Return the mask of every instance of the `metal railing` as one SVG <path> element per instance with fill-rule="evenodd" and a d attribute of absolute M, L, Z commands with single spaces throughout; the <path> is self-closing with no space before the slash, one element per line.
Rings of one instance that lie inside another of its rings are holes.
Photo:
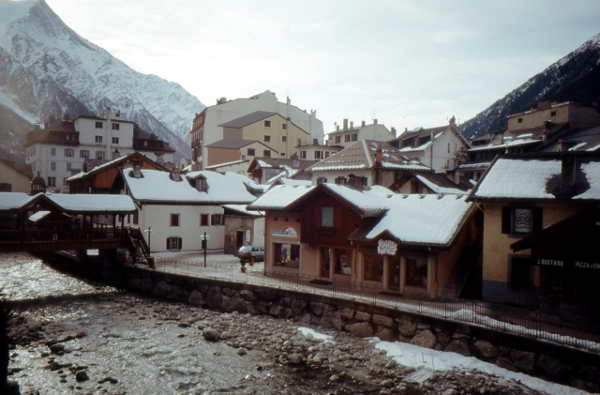
<path fill-rule="evenodd" d="M 506 333 L 596 352 L 600 352 L 600 334 L 597 329 L 551 318 L 537 310 L 473 300 L 455 299 L 445 301 L 409 298 L 387 293 L 381 293 L 382 289 L 371 282 L 362 282 L 359 290 L 351 284 L 327 283 L 323 281 L 312 282 L 316 277 L 305 276 L 291 270 L 277 271 L 266 276 L 259 270 L 263 265 L 252 267 L 247 265 L 247 272 L 243 273 L 239 270 L 240 266 L 239 261 L 234 260 L 217 262 L 209 260 L 205 267 L 200 257 L 196 254 L 183 254 L 175 258 L 167 256 L 155 256 L 156 270 L 177 274 L 214 280 L 268 287 L 340 299 L 353 302 L 394 309 L 400 314 L 404 312 L 483 327 Z"/>

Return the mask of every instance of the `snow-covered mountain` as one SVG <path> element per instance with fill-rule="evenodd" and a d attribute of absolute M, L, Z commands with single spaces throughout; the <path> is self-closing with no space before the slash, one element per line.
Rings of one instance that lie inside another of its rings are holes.
<path fill-rule="evenodd" d="M 33 123 L 39 123 L 50 115 L 105 114 L 108 106 L 118 110 L 128 119 L 136 122 L 144 129 L 167 141 L 181 154 L 188 156 L 190 149 L 189 144 L 185 142 L 185 137 L 190 128 L 194 115 L 204 108 L 203 104 L 179 85 L 156 76 L 143 74 L 135 71 L 103 49 L 84 39 L 67 26 L 48 6 L 44 0 L 0 0 L 0 129 L 5 128 L 3 113 Z"/>
<path fill-rule="evenodd" d="M 469 138 L 478 136 L 489 132 L 502 130 L 506 128 L 506 116 L 529 109 L 541 100 L 564 101 L 568 100 L 591 104 L 600 102 L 600 33 L 575 50 L 548 67 L 542 72 L 536 75 L 514 90 L 468 121 L 461 125 L 461 129 L 464 135 Z"/>

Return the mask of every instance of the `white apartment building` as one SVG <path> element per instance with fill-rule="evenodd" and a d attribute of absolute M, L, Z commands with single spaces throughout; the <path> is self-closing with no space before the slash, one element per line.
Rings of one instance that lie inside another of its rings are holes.
<path fill-rule="evenodd" d="M 371 140 L 383 142 L 388 142 L 392 140 L 396 137 L 394 127 L 390 131 L 385 125 L 378 123 L 378 119 L 374 119 L 372 124 L 368 124 L 364 121 L 362 121 L 360 126 L 355 126 L 353 122 L 350 122 L 344 118 L 342 128 L 336 122 L 336 130 L 328 133 L 327 136 L 327 144 L 331 146 L 340 146 L 345 148 L 353 144 L 357 141 L 364 140 Z"/>
<path fill-rule="evenodd" d="M 46 182 L 47 190 L 51 192 L 67 192 L 66 178 L 85 169 L 87 163 L 98 164 L 135 151 L 141 152 L 151 159 L 161 163 L 173 162 L 173 149 L 166 143 L 149 134 L 141 129 L 133 122 L 123 119 L 118 112 L 112 112 L 105 118 L 90 116 L 80 116 L 72 120 L 64 119 L 60 120 L 52 118 L 46 121 L 43 129 L 34 130 L 28 133 L 26 139 L 26 164 L 30 165 L 34 175 L 40 175 Z"/>
<path fill-rule="evenodd" d="M 274 112 L 289 120 L 311 134 L 312 142 L 323 143 L 323 124 L 316 116 L 316 110 L 305 111 L 291 104 L 289 99 L 285 102 L 280 102 L 274 93 L 268 90 L 248 98 L 240 98 L 232 100 L 219 99 L 216 104 L 205 108 L 202 112 L 197 114 L 193 122 L 191 134 L 192 158 L 204 169 L 207 165 L 207 155 L 206 146 L 224 138 L 222 124 L 245 115 L 258 111 Z"/>

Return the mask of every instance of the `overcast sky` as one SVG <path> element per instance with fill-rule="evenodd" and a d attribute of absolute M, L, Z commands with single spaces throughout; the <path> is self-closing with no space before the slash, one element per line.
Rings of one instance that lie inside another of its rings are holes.
<path fill-rule="evenodd" d="M 283 101 L 289 95 L 293 104 L 306 109 L 315 109 L 327 132 L 333 129 L 333 122 L 348 118 L 356 122 L 378 118 L 380 122 L 399 129 L 442 125 L 454 114 L 461 123 L 470 118 L 535 74 L 600 32 L 600 0 L 577 0 L 425 1 L 353 1 L 305 0 L 295 1 L 101 0 L 45 0 L 68 25 L 85 38 L 102 47 L 138 71 L 157 75 L 180 84 L 207 105 L 214 104 L 217 97 L 246 97 L 270 89 Z"/>

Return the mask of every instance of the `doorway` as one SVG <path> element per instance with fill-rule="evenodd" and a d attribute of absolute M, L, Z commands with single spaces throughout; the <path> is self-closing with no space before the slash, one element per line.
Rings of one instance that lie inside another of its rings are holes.
<path fill-rule="evenodd" d="M 236 250 L 240 250 L 239 249 L 243 244 L 244 246 L 244 231 L 237 231 L 236 234 Z"/>
<path fill-rule="evenodd" d="M 388 289 L 394 291 L 400 291 L 400 258 L 395 256 L 389 258 L 389 269 L 388 284 Z"/>

